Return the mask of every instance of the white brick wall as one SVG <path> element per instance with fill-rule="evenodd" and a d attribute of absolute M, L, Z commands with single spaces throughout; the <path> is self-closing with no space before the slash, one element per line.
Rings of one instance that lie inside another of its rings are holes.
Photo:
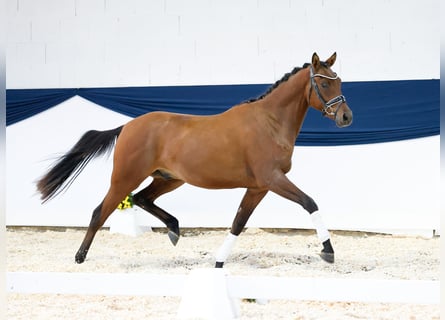
<path fill-rule="evenodd" d="M 175 85 L 183 84 L 261 83 L 274 81 L 296 66 L 308 61 L 315 50 L 323 59 L 335 51 L 339 54 L 336 69 L 345 81 L 426 78 L 439 78 L 439 0 L 418 1 L 380 0 L 367 2 L 350 0 L 341 1 L 325 0 L 248 0 L 244 1 L 200 0 L 129 0 L 7 0 L 8 29 L 7 36 L 7 88 Z"/>

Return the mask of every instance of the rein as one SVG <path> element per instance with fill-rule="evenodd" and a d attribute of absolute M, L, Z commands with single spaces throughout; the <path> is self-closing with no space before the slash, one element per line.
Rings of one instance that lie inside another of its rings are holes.
<path fill-rule="evenodd" d="M 325 100 L 321 94 L 318 86 L 315 81 L 315 77 L 320 77 L 325 78 L 331 80 L 335 80 L 339 78 L 335 72 L 333 77 L 321 74 L 314 74 L 312 65 L 310 67 L 310 75 L 311 85 L 309 93 L 309 99 L 312 92 L 313 87 L 317 96 L 324 106 L 322 110 L 323 116 L 327 116 L 327 115 L 336 117 L 337 112 L 341 104 L 346 102 L 344 95 L 339 95 L 333 98 L 328 101 Z M 337 105 L 335 109 L 334 108 L 335 105 Z"/>

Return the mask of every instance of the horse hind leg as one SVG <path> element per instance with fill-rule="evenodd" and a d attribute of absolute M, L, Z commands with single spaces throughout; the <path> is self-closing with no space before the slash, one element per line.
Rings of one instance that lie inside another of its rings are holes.
<path fill-rule="evenodd" d="M 247 189 L 247 190 L 242 200 L 232 225 L 230 232 L 226 237 L 223 243 L 220 247 L 216 254 L 216 259 L 215 268 L 222 268 L 234 245 L 237 238 L 244 228 L 249 218 L 257 206 L 264 197 L 267 194 L 268 190 Z"/>
<path fill-rule="evenodd" d="M 168 236 L 173 245 L 176 245 L 179 239 L 180 235 L 179 223 L 176 218 L 161 208 L 154 204 L 154 202 L 159 196 L 172 191 L 184 184 L 184 181 L 175 179 L 155 178 L 150 185 L 133 196 L 133 200 L 135 204 L 159 219 L 165 224 L 168 230 Z"/>
<path fill-rule="evenodd" d="M 75 256 L 75 262 L 79 264 L 83 263 L 85 260 L 90 247 L 95 235 L 100 228 L 104 224 L 101 220 L 105 220 L 102 216 L 102 202 L 94 211 L 88 228 L 82 243 Z"/>
<path fill-rule="evenodd" d="M 84 262 L 86 258 L 88 252 L 93 240 L 97 232 L 103 225 L 107 219 L 117 207 L 124 197 L 134 189 L 128 188 L 122 188 L 125 186 L 113 185 L 110 189 L 102 202 L 94 211 L 88 228 L 80 247 L 77 252 L 75 256 L 75 262 L 80 264 Z"/>

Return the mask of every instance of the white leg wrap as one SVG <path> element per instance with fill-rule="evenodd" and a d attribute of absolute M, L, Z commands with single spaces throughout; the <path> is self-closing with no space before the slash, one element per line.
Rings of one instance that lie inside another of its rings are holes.
<path fill-rule="evenodd" d="M 330 239 L 330 235 L 322 220 L 321 214 L 320 214 L 318 210 L 310 215 L 313 223 L 316 229 L 317 234 L 319 239 L 322 243 L 329 239 Z"/>
<path fill-rule="evenodd" d="M 223 243 L 216 254 L 216 261 L 219 262 L 225 262 L 231 251 L 234 245 L 237 238 L 238 237 L 229 232 Z"/>

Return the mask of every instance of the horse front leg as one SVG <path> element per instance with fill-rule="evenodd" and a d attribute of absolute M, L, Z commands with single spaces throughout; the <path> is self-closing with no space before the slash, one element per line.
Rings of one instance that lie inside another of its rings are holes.
<path fill-rule="evenodd" d="M 247 189 L 247 190 L 242 200 L 238 210 L 235 218 L 232 224 L 231 230 L 227 236 L 223 243 L 217 252 L 216 259 L 215 268 L 222 268 L 233 247 L 238 236 L 242 231 L 251 215 L 256 207 L 263 198 L 267 194 L 268 190 Z"/>
<path fill-rule="evenodd" d="M 323 246 L 323 249 L 321 250 L 320 257 L 325 261 L 329 263 L 334 263 L 334 251 L 330 239 L 330 234 L 328 230 L 325 226 L 319 211 L 317 211 L 310 214 L 311 218 L 316 230 L 317 235 Z"/>
<path fill-rule="evenodd" d="M 271 191 L 285 198 L 300 204 L 310 215 L 316 230 L 317 235 L 323 246 L 320 256 L 323 260 L 329 263 L 334 263 L 334 251 L 330 239 L 330 233 L 324 224 L 321 216 L 318 211 L 318 207 L 314 200 L 297 187 L 288 179 L 284 173 L 279 172 L 275 176 L 272 184 L 270 188 Z"/>

